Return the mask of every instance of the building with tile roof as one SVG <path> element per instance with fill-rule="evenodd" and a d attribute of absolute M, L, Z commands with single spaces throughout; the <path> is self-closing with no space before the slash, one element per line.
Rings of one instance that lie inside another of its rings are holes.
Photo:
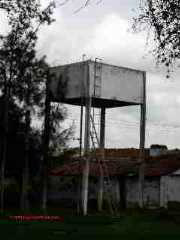
<path fill-rule="evenodd" d="M 169 202 L 180 202 L 180 150 L 169 150 L 164 147 L 159 147 L 160 151 L 159 151 L 157 146 L 145 150 L 145 172 L 144 195 L 144 204 L 148 207 L 167 207 Z M 103 162 L 100 160 L 101 152 L 97 150 L 96 155 L 96 159 L 92 158 L 90 165 L 90 175 L 92 179 L 98 179 L 101 173 L 103 169 L 104 180 L 108 177 L 111 178 L 112 184 L 112 191 L 117 203 L 122 201 L 122 187 L 124 190 L 125 200 L 128 206 L 136 205 L 138 201 L 138 178 L 139 156 L 139 149 L 132 149 L 105 149 Z M 50 173 L 50 175 L 57 179 L 69 176 L 81 177 L 83 169 L 84 159 L 75 158 L 73 161 L 54 169 Z M 92 194 L 90 191 L 89 195 L 92 198 L 96 198 L 98 189 L 97 184 L 90 183 L 90 189 L 93 189 Z M 155 155 L 154 153 L 154 149 L 158 150 Z"/>

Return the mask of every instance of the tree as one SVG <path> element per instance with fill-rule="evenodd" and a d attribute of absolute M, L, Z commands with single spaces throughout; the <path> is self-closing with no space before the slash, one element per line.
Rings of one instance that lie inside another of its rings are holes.
<path fill-rule="evenodd" d="M 154 40 L 155 44 L 155 47 L 153 52 L 156 58 L 157 62 L 165 65 L 168 69 L 168 76 L 171 69 L 174 64 L 179 60 L 180 56 L 180 30 L 179 32 L 180 26 L 180 0 L 140 0 L 140 13 L 138 17 L 134 19 L 134 23 L 133 27 L 137 30 L 141 30 L 148 29 L 149 32 L 153 33 Z"/>
<path fill-rule="evenodd" d="M 1 179 L 1 209 L 4 210 L 4 181 L 5 169 L 7 154 L 8 130 L 9 110 L 9 102 L 12 100 L 18 103 L 23 110 L 25 121 L 25 148 L 23 177 L 22 196 L 22 208 L 24 209 L 26 205 L 27 193 L 26 188 L 28 181 L 29 143 L 31 127 L 32 116 L 39 106 L 42 106 L 43 84 L 45 85 L 45 80 L 48 75 L 48 66 L 43 59 L 37 60 L 35 48 L 37 40 L 37 34 L 40 27 L 44 24 L 51 24 L 53 21 L 52 14 L 55 7 L 55 1 L 50 2 L 46 9 L 42 9 L 38 0 L 33 0 L 29 1 L 25 0 L 15 0 L 11 1 L 4 0 L 0 0 L 0 9 L 6 13 L 8 21 L 9 29 L 8 35 L 0 36 L 0 88 L 4 97 L 4 109 L 3 138 L 1 148 L 2 155 L 0 181 Z M 84 6 L 85 7 L 89 4 L 90 0 L 86 0 Z M 60 2 L 60 5 L 67 3 L 68 1 Z M 58 135 L 56 135 L 57 140 Z"/>
<path fill-rule="evenodd" d="M 5 36 L 1 36 L 0 65 L 0 73 L 2 81 L 3 91 L 5 101 L 4 106 L 5 111 L 4 118 L 4 128 L 5 130 L 3 144 L 3 154 L 1 168 L 1 208 L 3 211 L 4 205 L 3 201 L 4 189 L 4 173 L 7 149 L 8 120 L 9 106 L 9 99 L 11 98 L 18 102 L 23 106 L 25 117 L 26 130 L 25 131 L 25 144 L 26 142 L 25 160 L 23 174 L 22 201 L 22 208 L 25 209 L 26 189 L 28 178 L 28 162 L 29 142 L 29 138 L 32 108 L 40 103 L 41 83 L 43 81 L 44 71 L 39 72 L 44 68 L 39 69 L 42 62 L 36 58 L 36 53 L 35 48 L 37 37 L 37 33 L 41 25 L 45 23 L 49 24 L 53 21 L 51 17 L 54 6 L 54 3 L 50 3 L 46 9 L 42 11 L 38 0 L 29 1 L 23 0 L 8 1 L 0 0 L 0 8 L 6 12 L 10 29 L 9 33 Z"/>
<path fill-rule="evenodd" d="M 8 150 L 6 156 L 6 170 L 5 172 L 7 177 L 11 179 L 13 178 L 17 185 L 18 190 L 20 185 L 22 187 L 22 177 L 21 177 L 24 164 L 25 150 L 25 141 L 26 137 L 25 132 L 26 126 L 24 118 L 24 114 L 22 108 L 19 107 L 14 101 L 10 100 L 9 103 L 9 114 L 8 125 L 7 148 Z M 29 157 L 29 169 L 30 179 L 33 179 L 37 173 L 37 171 L 39 168 L 39 160 L 41 153 L 41 149 L 40 132 L 32 127 L 31 126 L 29 137 L 30 137 L 29 152 L 28 159 Z M 19 193 L 12 189 L 10 193 L 8 188 L 5 193 L 5 198 L 8 205 L 8 197 L 12 198 L 11 193 L 13 194 L 13 200 L 9 199 L 12 202 L 17 205 L 17 201 Z M 4 104 L 4 96 L 0 96 L 0 128 L 1 134 L 3 130 Z M 0 135 L 0 144 L 3 140 L 3 135 Z M 1 161 L 3 159 L 0 159 L 0 163 Z"/>
<path fill-rule="evenodd" d="M 148 34 L 153 36 L 155 46 L 153 50 L 153 53 L 156 59 L 157 64 L 162 64 L 166 66 L 167 70 L 167 76 L 168 78 L 173 67 L 178 61 L 180 58 L 180 30 L 179 32 L 180 26 L 180 0 L 140 0 L 140 14 L 134 20 L 133 28 L 136 31 L 148 30 Z M 144 168 L 142 175 L 144 175 Z"/>
<path fill-rule="evenodd" d="M 69 128 L 62 131 L 57 131 L 57 129 L 60 129 L 60 122 L 65 119 L 66 115 L 67 114 L 65 109 L 60 106 L 60 104 L 52 104 L 51 101 L 51 93 L 49 87 L 50 81 L 51 83 L 51 78 L 55 78 L 54 77 L 53 73 L 52 75 L 49 68 L 47 71 L 46 85 L 46 89 L 44 109 L 42 113 L 43 116 L 44 114 L 44 126 L 42 144 L 43 142 L 43 173 L 42 171 L 43 177 L 43 189 L 42 208 L 45 213 L 47 209 L 47 199 L 48 177 L 48 173 L 50 169 L 50 161 L 49 163 L 50 153 L 52 156 L 55 152 L 57 155 L 58 149 L 59 147 L 65 145 L 68 139 L 72 136 L 73 132 L 73 125 Z M 61 85 L 61 81 L 59 81 L 60 85 L 59 85 L 62 97 L 65 92 L 65 87 Z M 64 89 L 64 91 L 61 90 Z"/>
<path fill-rule="evenodd" d="M 45 58 L 37 59 L 35 49 L 38 31 L 41 25 L 45 23 L 50 24 L 53 20 L 51 16 L 53 8 L 55 7 L 54 2 L 51 2 L 46 9 L 42 10 L 38 0 L 29 1 L 23 0 L 19 1 L 17 0 L 9 2 L 1 0 L 0 3 L 0 8 L 4 10 L 7 14 L 10 31 L 6 36 L 1 36 L 0 63 L 1 90 L 4 97 L 4 123 L 3 125 L 6 130 L 3 135 L 2 146 L 1 177 L 1 208 L 3 211 L 4 205 L 4 174 L 7 155 L 8 130 L 9 108 L 9 101 L 15 101 L 21 107 L 24 115 L 25 123 L 24 135 L 25 147 L 22 188 L 22 198 L 21 205 L 24 210 L 27 206 L 27 190 L 29 170 L 29 158 L 31 123 L 32 117 L 37 110 L 42 109 L 44 104 L 45 84 L 48 75 L 49 67 L 45 62 Z M 64 120 L 62 109 L 59 108 L 53 120 Z M 57 138 L 58 134 L 56 132 L 57 128 L 54 132 Z M 56 139 L 54 138 L 52 142 Z"/>

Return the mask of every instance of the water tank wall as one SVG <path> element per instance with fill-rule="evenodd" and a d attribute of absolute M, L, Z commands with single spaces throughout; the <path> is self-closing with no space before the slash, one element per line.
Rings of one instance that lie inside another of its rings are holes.
<path fill-rule="evenodd" d="M 134 70 L 127 68 L 120 67 L 102 63 L 102 75 L 101 94 L 101 98 L 104 99 L 123 101 L 127 102 L 138 103 L 143 103 L 143 73 L 142 71 Z M 94 83 L 94 76 L 95 72 L 94 69 L 95 62 L 92 61 L 88 64 L 90 64 L 90 76 L 91 88 L 91 92 L 93 95 Z"/>
<path fill-rule="evenodd" d="M 129 103 L 139 104 L 143 103 L 143 95 L 144 87 L 143 83 L 144 79 L 144 72 L 136 70 L 111 65 L 102 63 L 101 82 L 100 94 L 97 98 L 108 101 L 123 101 Z M 90 85 L 90 95 L 93 96 L 94 92 L 95 70 L 95 62 L 91 61 L 82 62 L 51 68 L 51 72 L 54 76 L 51 81 L 50 86 L 51 91 L 55 101 L 62 102 L 62 97 L 64 94 L 64 99 L 74 99 L 84 97 L 87 89 L 87 80 L 89 77 Z"/>
<path fill-rule="evenodd" d="M 88 65 L 82 62 L 80 63 L 70 64 L 51 68 L 51 72 L 52 76 L 50 84 L 50 89 L 52 94 L 55 101 L 60 102 L 65 100 L 63 99 L 80 98 L 83 94 L 84 96 L 85 92 L 82 88 L 83 85 L 87 86 L 86 85 L 85 81 L 87 80 L 87 67 Z"/>

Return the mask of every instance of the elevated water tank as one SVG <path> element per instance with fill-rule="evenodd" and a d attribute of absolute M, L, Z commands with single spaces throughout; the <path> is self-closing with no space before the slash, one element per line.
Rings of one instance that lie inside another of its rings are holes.
<path fill-rule="evenodd" d="M 88 60 L 89 61 L 75 63 L 51 68 L 51 72 L 54 77 L 51 82 L 50 85 L 51 96 L 54 101 L 72 104 L 75 105 L 81 105 L 81 104 L 85 105 L 85 97 L 87 94 L 92 97 L 92 107 L 101 107 L 108 108 L 125 106 L 132 105 L 138 105 L 143 103 L 144 85 L 143 81 L 145 72 L 137 70 L 121 67 L 116 66 L 94 61 Z"/>

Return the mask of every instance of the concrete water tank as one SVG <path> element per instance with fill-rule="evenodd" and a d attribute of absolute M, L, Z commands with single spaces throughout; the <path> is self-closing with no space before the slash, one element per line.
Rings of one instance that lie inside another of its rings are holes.
<path fill-rule="evenodd" d="M 74 105 L 85 105 L 85 97 L 89 96 L 92 97 L 92 106 L 102 108 L 100 107 L 108 108 L 143 104 L 145 72 L 128 68 L 116 66 L 94 61 L 89 60 L 84 62 L 79 62 L 51 68 L 52 78 L 50 84 L 51 98 L 52 96 L 53 101 L 67 103 Z"/>

